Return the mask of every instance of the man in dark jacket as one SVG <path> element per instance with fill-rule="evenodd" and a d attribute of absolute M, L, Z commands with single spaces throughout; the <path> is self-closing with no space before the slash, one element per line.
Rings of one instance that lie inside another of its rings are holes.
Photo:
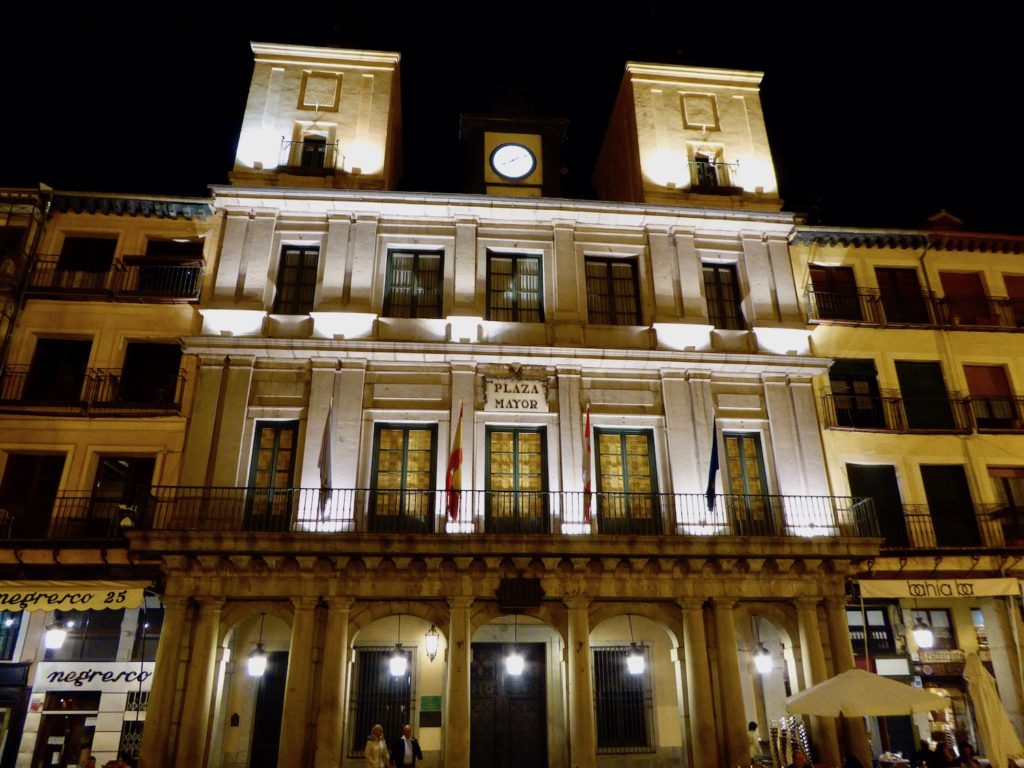
<path fill-rule="evenodd" d="M 403 766 L 414 766 L 418 760 L 423 760 L 423 755 L 418 740 L 412 736 L 412 730 L 410 724 L 405 724 L 403 727 L 402 737 L 396 741 L 391 751 L 391 758 L 396 768 L 403 768 Z"/>

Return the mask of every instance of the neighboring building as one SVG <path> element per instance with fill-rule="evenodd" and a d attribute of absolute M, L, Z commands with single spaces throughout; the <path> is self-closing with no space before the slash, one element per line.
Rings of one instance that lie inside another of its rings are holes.
<path fill-rule="evenodd" d="M 812 351 L 835 362 L 817 384 L 828 470 L 834 492 L 873 497 L 884 542 L 881 553 L 858 576 L 863 602 L 849 605 L 850 624 L 860 666 L 943 690 L 953 699 L 943 722 L 920 716 L 914 731 L 907 719 L 887 718 L 892 747 L 913 750 L 921 736 L 966 734 L 977 744 L 961 675 L 966 654 L 976 652 L 997 676 L 1001 699 L 1018 729 L 1022 728 L 1022 683 L 1020 585 L 1024 531 L 1024 401 L 1018 393 L 1024 379 L 1024 291 L 1024 238 L 963 232 L 956 219 L 944 213 L 932 218 L 929 229 L 906 231 L 798 227 L 793 240 L 793 266 L 812 328 Z M 925 624 L 932 631 L 930 649 L 914 639 Z"/>
<path fill-rule="evenodd" d="M 256 64 L 231 185 L 214 187 L 215 206 L 224 216 L 216 272 L 201 299 L 202 326 L 183 334 L 184 355 L 199 360 L 190 425 L 177 479 L 155 484 L 130 540 L 132 557 L 162 563 L 165 613 L 141 756 L 146 766 L 358 765 L 373 722 L 392 739 L 411 722 L 431 765 L 555 766 L 747 764 L 747 723 L 780 717 L 786 694 L 855 664 L 845 624 L 845 578 L 879 553 L 870 502 L 830 495 L 811 382 L 827 372 L 828 360 L 812 355 L 787 252 L 794 216 L 780 212 L 754 74 L 630 63 L 596 179 L 604 201 L 578 202 L 545 197 L 561 134 L 558 120 L 474 116 L 463 123 L 475 196 L 393 192 L 397 166 L 398 55 L 255 44 Z M 812 730 L 823 760 L 839 760 L 834 724 L 822 720 Z M 454 434 L 461 452 L 457 486 L 445 492 Z M 269 660 L 261 678 L 247 675 L 248 658 L 261 651 Z M 647 661 L 642 674 L 626 670 L 632 650 Z M 514 650 L 525 658 L 521 675 L 505 667 Z M 754 674 L 755 657 L 764 655 L 772 670 Z"/>
<path fill-rule="evenodd" d="M 129 554 L 124 532 L 139 524 L 151 484 L 177 483 L 195 372 L 194 361 L 182 355 L 179 339 L 202 324 L 194 307 L 203 286 L 208 245 L 217 239 L 210 201 L 52 192 L 23 194 L 27 208 L 6 218 L 3 237 L 18 246 L 4 253 L 4 274 L 14 276 L 4 289 L 11 322 L 0 373 L 0 533 L 8 544 L 0 550 L 0 673 L 4 693 L 0 761 L 3 766 L 80 765 L 91 752 L 102 764 L 122 752 L 137 755 L 162 612 L 156 593 L 160 569 Z M 44 629 L 64 625 L 69 635 L 60 649 L 43 649 Z"/>

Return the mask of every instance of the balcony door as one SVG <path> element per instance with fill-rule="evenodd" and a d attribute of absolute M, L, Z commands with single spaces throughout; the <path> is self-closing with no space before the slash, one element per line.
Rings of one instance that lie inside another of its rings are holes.
<path fill-rule="evenodd" d="M 999 317 L 994 315 L 980 273 L 960 273 L 940 272 L 939 276 L 945 297 L 945 302 L 949 315 L 947 320 L 954 325 L 999 325 Z"/>
<path fill-rule="evenodd" d="M 976 427 L 980 430 L 1018 430 L 1024 427 L 1018 408 L 1018 403 L 1013 394 L 1006 370 L 1003 366 L 965 365 L 964 370 L 970 396 L 971 409 Z"/>
<path fill-rule="evenodd" d="M 596 430 L 598 474 L 598 530 L 605 534 L 658 534 L 661 530 L 652 431 Z"/>
<path fill-rule="evenodd" d="M 887 546 L 906 546 L 908 541 L 902 502 L 895 467 L 888 465 L 866 465 L 846 464 L 851 496 L 859 498 L 869 498 L 873 500 L 880 531 Z"/>
<path fill-rule="evenodd" d="M 895 365 L 908 427 L 912 430 L 953 430 L 956 425 L 952 408 L 943 378 L 941 366 L 938 362 L 917 362 L 897 361 Z"/>
<path fill-rule="evenodd" d="M 920 467 L 937 546 L 977 546 L 981 544 L 975 511 L 964 467 L 960 465 L 925 465 Z"/>
<path fill-rule="evenodd" d="M 369 530 L 376 532 L 428 532 L 433 530 L 434 485 L 436 461 L 436 424 L 419 425 L 378 424 L 376 428 L 372 492 L 368 512 Z"/>
<path fill-rule="evenodd" d="M 829 372 L 835 422 L 835 426 L 857 429 L 886 429 L 886 421 L 877 381 L 877 375 L 874 359 L 846 359 L 836 360 Z"/>
<path fill-rule="evenodd" d="M 0 522 L 0 535 L 7 533 L 13 538 L 46 538 L 49 534 L 52 513 L 65 462 L 65 454 L 18 454 L 12 453 L 7 456 L 3 477 L 0 481 L 0 510 L 6 511 Z"/>
<path fill-rule="evenodd" d="M 875 270 L 879 289 L 881 302 L 887 323 L 902 324 L 927 325 L 931 321 L 916 269 L 903 268 L 879 268 Z"/>
<path fill-rule="evenodd" d="M 84 340 L 58 339 L 43 338 L 37 341 L 23 392 L 23 400 L 44 404 L 69 406 L 80 405 L 83 400 L 83 389 L 92 341 Z"/>
<path fill-rule="evenodd" d="M 487 428 L 486 485 L 486 531 L 492 533 L 542 533 L 548 531 L 546 464 L 546 430 L 542 427 L 503 427 Z"/>
<path fill-rule="evenodd" d="M 849 267 L 836 267 L 810 266 L 810 273 L 818 319 L 857 322 L 863 320 L 853 269 Z"/>
<path fill-rule="evenodd" d="M 144 509 L 152 482 L 155 468 L 155 458 L 134 456 L 104 456 L 99 458 L 88 513 L 83 523 L 87 534 L 96 538 L 115 534 L 121 506 L 132 508 L 137 512 Z"/>
<path fill-rule="evenodd" d="M 262 531 L 287 531 L 290 527 L 292 504 L 295 493 L 293 486 L 299 427 L 298 421 L 257 421 L 255 431 L 254 446 L 245 506 L 244 525 L 247 530 Z"/>
<path fill-rule="evenodd" d="M 754 433 L 724 432 L 723 437 L 725 450 L 730 512 L 734 535 L 760 535 L 780 533 L 780 523 L 776 518 L 765 472 L 760 436 Z"/>

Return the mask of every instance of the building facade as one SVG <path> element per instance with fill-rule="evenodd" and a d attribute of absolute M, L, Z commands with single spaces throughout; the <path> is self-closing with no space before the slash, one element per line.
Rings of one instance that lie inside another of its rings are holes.
<path fill-rule="evenodd" d="M 977 653 L 998 679 L 1000 696 L 1018 731 L 1022 725 L 1019 494 L 1024 456 L 1024 429 L 1015 382 L 1021 380 L 1021 238 L 965 232 L 957 219 L 944 212 L 932 218 L 929 229 L 902 231 L 798 227 L 793 240 L 794 273 L 804 295 L 814 352 L 834 360 L 827 376 L 816 380 L 828 471 L 833 491 L 873 497 L 884 542 L 880 556 L 858 577 L 862 601 L 850 605 L 850 622 L 859 663 L 873 671 L 919 682 L 951 696 L 951 709 L 930 719 L 919 715 L 915 730 L 907 723 L 890 723 L 895 744 L 912 750 L 920 737 L 978 740 L 962 674 L 967 653 Z"/>
<path fill-rule="evenodd" d="M 216 273 L 199 306 L 203 325 L 181 341 L 199 368 L 179 484 L 152 487 L 140 529 L 130 535 L 132 554 L 162 564 L 165 614 L 141 757 L 147 765 L 272 765 L 279 761 L 334 766 L 359 763 L 371 724 L 381 722 L 389 739 L 410 722 L 431 764 L 585 765 L 745 763 L 751 758 L 745 723 L 781 717 L 786 695 L 854 664 L 845 624 L 845 578 L 878 550 L 869 502 L 830 495 L 811 384 L 828 363 L 812 354 L 787 251 L 794 218 L 781 212 L 763 134 L 756 74 L 629 64 L 602 164 L 640 182 L 631 192 L 609 186 L 604 202 L 576 202 L 543 197 L 552 132 L 474 117 L 475 162 L 486 194 L 441 196 L 391 191 L 396 113 L 384 113 L 398 89 L 398 55 L 255 45 L 256 65 L 231 186 L 214 187 L 214 206 L 224 215 Z M 814 741 L 825 760 L 839 756 L 834 723 L 813 723 Z M 656 179 L 653 151 L 678 156 L 678 178 Z M 262 678 L 247 675 L 248 657 L 259 650 L 269 655 Z M 379 161 L 350 167 L 348 141 Z M 768 676 L 753 673 L 760 650 L 771 659 Z M 626 671 L 633 650 L 646 661 L 641 675 Z M 519 676 L 505 665 L 513 653 L 525 659 Z"/>

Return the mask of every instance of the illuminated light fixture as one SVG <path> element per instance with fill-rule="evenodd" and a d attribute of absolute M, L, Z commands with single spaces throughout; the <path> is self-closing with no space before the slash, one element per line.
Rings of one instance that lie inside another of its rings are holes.
<path fill-rule="evenodd" d="M 138 509 L 135 506 L 122 504 L 118 506 L 118 523 L 119 529 L 123 532 L 131 530 L 135 528 Z"/>
<path fill-rule="evenodd" d="M 630 650 L 626 658 L 626 663 L 628 672 L 633 675 L 640 675 L 645 671 L 646 663 L 640 645 L 634 641 L 631 619 L 631 615 L 627 614 L 627 618 L 629 623 L 630 637 Z"/>
<path fill-rule="evenodd" d="M 517 641 L 517 615 L 514 615 L 514 637 L 513 650 L 505 659 L 505 665 L 507 674 L 514 676 L 521 676 L 525 667 L 525 661 L 522 655 L 518 652 Z"/>
<path fill-rule="evenodd" d="M 9 617 L 4 620 L 4 626 L 8 628 L 14 625 L 14 618 L 10 617 Z"/>
<path fill-rule="evenodd" d="M 912 630 L 912 634 L 918 647 L 924 649 L 931 649 L 934 644 L 934 633 L 930 626 L 919 616 L 915 620 Z"/>
<path fill-rule="evenodd" d="M 400 677 L 406 674 L 408 666 L 408 659 L 403 651 L 400 638 L 401 636 L 401 616 L 399 613 L 398 620 L 398 641 L 392 654 L 389 660 L 389 668 L 390 674 L 394 677 Z"/>
<path fill-rule="evenodd" d="M 267 656 L 262 643 L 262 636 L 264 624 L 265 613 L 261 613 L 259 637 L 256 647 L 249 655 L 247 661 L 247 666 L 248 674 L 253 677 L 262 677 L 266 670 L 267 664 Z"/>
<path fill-rule="evenodd" d="M 759 617 L 754 613 L 753 619 L 756 649 L 753 659 L 755 668 L 758 674 L 764 675 L 768 674 L 772 671 L 773 665 L 771 654 L 760 639 L 759 632 Z"/>
<path fill-rule="evenodd" d="M 49 650 L 59 650 L 63 645 L 67 636 L 67 629 L 70 624 L 62 623 L 59 612 L 55 612 L 54 618 L 54 622 L 47 626 L 44 635 L 44 640 L 45 648 Z"/>
<path fill-rule="evenodd" d="M 432 623 L 429 630 L 425 633 L 424 640 L 424 649 L 429 661 L 433 662 L 437 655 L 439 647 L 439 633 L 435 625 Z"/>

